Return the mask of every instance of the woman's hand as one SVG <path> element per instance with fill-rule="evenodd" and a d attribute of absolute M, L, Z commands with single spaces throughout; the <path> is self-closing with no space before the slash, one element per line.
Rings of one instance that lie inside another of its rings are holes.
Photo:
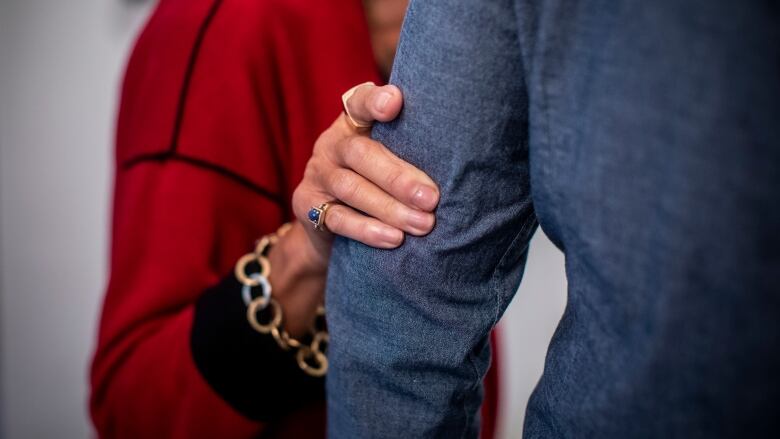
<path fill-rule="evenodd" d="M 307 165 L 303 180 L 293 193 L 293 208 L 296 215 L 306 228 L 313 245 L 327 259 L 333 234 L 341 235 L 378 248 L 396 248 L 403 242 L 404 233 L 420 236 L 431 232 L 435 222 L 433 211 L 438 202 L 439 194 L 437 186 L 425 173 L 400 159 L 380 143 L 368 137 L 368 130 L 356 129 L 343 112 L 319 138 L 315 144 L 312 156 Z M 364 85 L 358 88 L 346 104 L 351 116 L 360 124 L 369 124 L 375 121 L 389 121 L 396 118 L 402 106 L 402 93 L 393 85 L 384 86 Z M 326 232 L 314 230 L 306 217 L 310 209 L 326 202 L 332 203 L 325 216 Z"/>
<path fill-rule="evenodd" d="M 343 112 L 316 142 L 303 179 L 293 194 L 293 209 L 298 219 L 290 230 L 268 254 L 273 269 L 270 278 L 275 294 L 284 309 L 287 329 L 294 336 L 306 332 L 322 299 L 327 266 L 334 234 L 345 236 L 379 248 L 396 248 L 403 242 L 404 234 L 424 235 L 430 232 L 435 222 L 433 212 L 439 200 L 439 188 L 426 174 L 397 157 L 381 144 L 371 139 L 367 129 L 356 129 Z M 402 106 L 402 95 L 398 87 L 365 85 L 358 88 L 346 104 L 352 117 L 360 124 L 369 124 L 375 121 L 389 121 L 396 118 Z M 327 202 L 332 204 L 324 218 L 327 231 L 315 230 L 308 220 L 309 209 Z"/>

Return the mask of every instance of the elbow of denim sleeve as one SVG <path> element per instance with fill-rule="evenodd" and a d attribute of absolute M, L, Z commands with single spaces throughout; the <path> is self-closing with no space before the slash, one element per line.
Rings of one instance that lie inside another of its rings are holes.
<path fill-rule="evenodd" d="M 447 437 L 476 429 L 477 424 L 474 418 L 482 400 L 481 383 L 489 365 L 488 335 L 508 303 L 520 280 L 527 243 L 536 225 L 533 215 L 518 219 L 508 213 L 507 217 L 517 229 L 515 233 L 488 233 L 486 237 L 478 230 L 451 233 L 445 224 L 443 231 L 421 238 L 409 238 L 401 248 L 392 251 L 373 249 L 353 241 L 338 239 L 335 244 L 330 270 L 327 298 L 329 328 L 332 336 L 329 355 L 331 364 L 328 381 L 330 428 L 343 432 L 340 420 L 353 427 L 371 419 L 383 419 L 383 426 L 391 431 L 411 433 L 410 437 Z M 395 413 L 391 416 L 383 412 L 390 407 Z M 334 399 L 332 395 L 346 395 L 350 397 Z"/>

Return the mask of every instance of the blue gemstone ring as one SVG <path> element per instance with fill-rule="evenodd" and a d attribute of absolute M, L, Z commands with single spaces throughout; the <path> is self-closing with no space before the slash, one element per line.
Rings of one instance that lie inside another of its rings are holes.
<path fill-rule="evenodd" d="M 322 203 L 320 206 L 311 208 L 308 213 L 308 219 L 313 225 L 315 230 L 323 231 L 327 231 L 325 223 L 325 218 L 327 211 L 331 205 L 330 203 Z"/>

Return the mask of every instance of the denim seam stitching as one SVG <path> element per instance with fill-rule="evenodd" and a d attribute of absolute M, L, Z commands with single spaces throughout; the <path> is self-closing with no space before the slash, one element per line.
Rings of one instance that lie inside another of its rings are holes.
<path fill-rule="evenodd" d="M 503 302 L 501 295 L 501 289 L 498 284 L 498 274 L 499 270 L 503 265 L 520 238 L 525 235 L 530 228 L 535 223 L 533 215 L 527 220 L 526 220 L 521 228 L 514 237 L 503 253 L 499 261 L 495 267 L 491 276 L 491 287 L 495 294 L 496 302 L 495 313 L 491 328 L 493 328 L 498 324 L 501 306 Z"/>
<path fill-rule="evenodd" d="M 498 271 L 519 239 L 526 234 L 529 228 L 535 223 L 533 214 L 524 223 L 520 230 L 516 234 L 505 250 L 496 266 L 495 266 L 491 275 L 490 286 L 495 291 L 496 305 L 494 319 L 490 326 L 492 330 L 498 322 L 502 302 L 500 291 L 497 284 L 498 280 Z M 471 389 L 477 389 L 481 383 L 480 375 L 474 360 L 474 352 L 469 352 L 467 359 L 471 367 L 474 378 L 472 382 Z M 465 398 L 464 398 L 462 407 L 465 417 L 466 422 L 464 424 L 462 433 L 460 437 L 463 438 L 467 436 L 470 417 Z"/>

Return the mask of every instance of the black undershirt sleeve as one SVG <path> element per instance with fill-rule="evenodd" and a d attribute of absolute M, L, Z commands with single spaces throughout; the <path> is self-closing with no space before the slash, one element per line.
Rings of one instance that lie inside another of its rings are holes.
<path fill-rule="evenodd" d="M 303 372 L 297 364 L 294 350 L 286 351 L 282 350 L 271 335 L 258 333 L 249 324 L 246 317 L 246 306 L 241 297 L 241 285 L 232 275 L 226 277 L 218 284 L 205 291 L 196 304 L 191 335 L 191 349 L 195 365 L 208 383 L 221 397 L 239 412 L 250 419 L 266 422 L 278 420 L 290 413 L 307 405 L 324 400 L 324 378 L 314 378 Z"/>

